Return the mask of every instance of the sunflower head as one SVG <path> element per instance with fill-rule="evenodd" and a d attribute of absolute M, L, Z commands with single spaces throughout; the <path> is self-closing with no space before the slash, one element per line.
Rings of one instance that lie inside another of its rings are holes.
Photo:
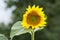
<path fill-rule="evenodd" d="M 47 20 L 45 13 L 44 15 L 44 11 L 43 10 L 42 12 L 43 8 L 39 8 L 39 6 L 36 6 L 36 8 L 34 4 L 31 8 L 30 4 L 26 10 L 25 14 L 23 15 L 22 26 L 28 29 L 30 28 L 34 29 L 35 28 L 43 27 L 46 26 L 46 18 Z"/>

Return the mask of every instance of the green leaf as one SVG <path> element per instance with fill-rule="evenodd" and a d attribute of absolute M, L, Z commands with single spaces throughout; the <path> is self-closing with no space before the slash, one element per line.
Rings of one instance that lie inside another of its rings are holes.
<path fill-rule="evenodd" d="M 35 32 L 39 30 L 41 30 L 45 28 L 43 27 L 39 28 L 37 28 L 33 31 Z"/>
<path fill-rule="evenodd" d="M 16 22 L 13 26 L 12 26 L 10 35 L 11 39 L 12 40 L 12 39 L 14 36 L 23 34 L 31 31 L 32 30 L 25 29 L 23 26 L 22 28 L 21 21 Z"/>
<path fill-rule="evenodd" d="M 0 34 L 0 40 L 8 40 L 7 37 L 6 37 L 2 34 Z"/>

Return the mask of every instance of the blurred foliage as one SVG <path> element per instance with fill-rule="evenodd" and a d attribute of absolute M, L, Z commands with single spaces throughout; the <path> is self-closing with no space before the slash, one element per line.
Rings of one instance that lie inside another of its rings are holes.
<path fill-rule="evenodd" d="M 9 40 L 2 34 L 0 34 L 0 40 Z"/>
<path fill-rule="evenodd" d="M 60 0 L 9 0 L 4 2 L 8 3 L 7 4 L 7 8 L 9 8 L 13 6 L 16 6 L 16 8 L 13 12 L 13 18 L 11 18 L 15 21 L 7 26 L 9 27 L 3 27 L 6 25 L 2 24 L 4 23 L 0 24 L 1 28 L 0 26 L 0 33 L 4 34 L 9 38 L 10 37 L 9 33 L 10 35 L 10 30 L 12 25 L 16 22 L 22 20 L 22 17 L 23 13 L 27 10 L 25 10 L 28 5 L 35 5 L 33 4 L 38 5 L 39 5 L 39 6 L 44 8 L 45 14 L 46 14 L 48 19 L 47 20 L 47 27 L 44 27 L 46 28 L 41 31 L 37 31 L 35 34 L 35 40 L 60 40 Z M 17 36 L 14 37 L 13 40 L 18 40 L 16 39 L 21 40 L 31 40 L 31 38 L 30 34 L 26 33 L 28 34 L 25 34 Z"/>

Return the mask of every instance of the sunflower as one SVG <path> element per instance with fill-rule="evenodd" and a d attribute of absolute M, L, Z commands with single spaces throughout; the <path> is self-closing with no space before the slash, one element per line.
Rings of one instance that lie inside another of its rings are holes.
<path fill-rule="evenodd" d="M 26 7 L 26 11 L 24 15 L 23 14 L 22 26 L 28 29 L 31 28 L 33 29 L 41 27 L 45 27 L 46 25 L 46 20 L 47 18 L 45 14 L 44 15 L 44 11 L 43 10 L 42 12 L 43 8 L 39 8 L 39 6 L 34 7 L 36 6 L 34 4 L 31 8 L 30 4 L 27 9 Z"/>

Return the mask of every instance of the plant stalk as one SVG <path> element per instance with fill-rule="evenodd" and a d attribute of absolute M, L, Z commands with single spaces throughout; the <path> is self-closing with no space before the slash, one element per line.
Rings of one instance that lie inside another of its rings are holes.
<path fill-rule="evenodd" d="M 31 33 L 32 33 L 31 36 L 31 40 L 34 40 L 34 30 L 32 30 Z"/>

